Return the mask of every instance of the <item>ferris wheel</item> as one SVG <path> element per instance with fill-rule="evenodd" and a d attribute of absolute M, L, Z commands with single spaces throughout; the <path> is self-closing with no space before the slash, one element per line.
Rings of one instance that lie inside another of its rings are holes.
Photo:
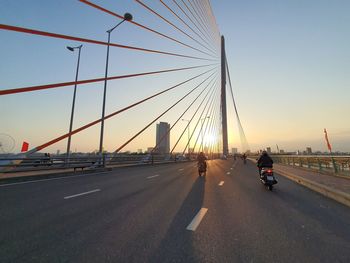
<path fill-rule="evenodd" d="M 15 146 L 15 140 L 9 135 L 4 133 L 0 133 L 0 153 L 6 153 L 4 154 L 12 153 L 13 150 Z"/>

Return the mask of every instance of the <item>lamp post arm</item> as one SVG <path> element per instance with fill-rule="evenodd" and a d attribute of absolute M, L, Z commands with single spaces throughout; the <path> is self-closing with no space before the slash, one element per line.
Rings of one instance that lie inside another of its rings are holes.
<path fill-rule="evenodd" d="M 121 24 L 126 20 L 124 18 L 122 21 L 117 24 L 117 25 L 110 29 L 111 30 L 109 30 L 105 32 L 110 33 Z"/>

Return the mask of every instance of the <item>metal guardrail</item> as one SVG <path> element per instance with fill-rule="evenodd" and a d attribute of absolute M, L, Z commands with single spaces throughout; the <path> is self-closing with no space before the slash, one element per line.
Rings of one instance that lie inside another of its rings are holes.
<path fill-rule="evenodd" d="M 100 167 L 110 167 L 131 164 L 151 164 L 167 162 L 172 162 L 189 161 L 182 156 L 173 156 L 171 159 L 169 156 L 159 155 L 134 155 L 130 154 L 120 155 L 105 154 L 102 159 L 100 156 L 92 155 L 71 156 L 67 159 L 65 156 L 52 156 L 39 155 L 27 157 L 21 156 L 0 156 L 0 173 L 8 173 L 19 172 L 34 171 L 51 170 L 60 169 L 64 170 L 71 169 L 94 169 Z"/>
<path fill-rule="evenodd" d="M 291 156 L 285 155 L 281 156 L 275 155 L 271 155 L 275 163 L 276 163 L 294 166 L 304 168 L 315 170 L 321 172 L 350 176 L 350 156 Z"/>

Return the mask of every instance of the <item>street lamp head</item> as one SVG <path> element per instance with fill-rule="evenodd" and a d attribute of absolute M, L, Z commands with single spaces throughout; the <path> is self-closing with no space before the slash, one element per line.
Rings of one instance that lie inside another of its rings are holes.
<path fill-rule="evenodd" d="M 74 48 L 69 46 L 67 46 L 67 49 L 73 52 L 74 50 Z"/>
<path fill-rule="evenodd" d="M 131 21 L 133 18 L 133 16 L 129 13 L 125 13 L 124 16 L 124 20 Z"/>

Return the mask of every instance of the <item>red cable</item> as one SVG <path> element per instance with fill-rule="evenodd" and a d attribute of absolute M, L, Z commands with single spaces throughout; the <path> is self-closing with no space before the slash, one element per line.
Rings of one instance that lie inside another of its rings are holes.
<path fill-rule="evenodd" d="M 44 36 L 71 40 L 102 45 L 106 45 L 107 47 L 108 43 L 107 42 L 77 37 L 70 36 L 66 35 L 53 33 L 25 28 L 13 26 L 8 25 L 0 24 L 0 29 L 19 32 L 31 34 Z M 202 60 L 213 61 L 215 60 L 211 59 L 208 59 L 199 57 L 183 55 L 184 54 L 173 53 L 156 50 L 148 49 L 137 47 L 127 45 L 123 45 L 114 43 L 110 43 L 109 45 L 111 46 L 135 50 L 147 52 L 168 55 L 182 57 Z"/>
<path fill-rule="evenodd" d="M 194 33 L 199 37 L 200 37 L 202 41 L 206 43 L 206 44 L 210 46 L 211 44 L 208 43 L 206 39 L 205 39 L 199 34 L 190 26 L 177 14 L 165 3 L 164 4 L 163 0 L 160 0 L 161 3 L 175 16 L 184 24 Z"/>
<path fill-rule="evenodd" d="M 114 112 L 108 115 L 103 118 L 105 120 L 117 115 L 136 106 L 162 94 L 175 88 L 195 79 L 215 69 L 216 68 L 214 68 L 189 79 L 171 87 L 155 94 L 137 102 L 126 107 L 120 110 Z M 75 134 L 97 124 L 102 121 L 102 118 L 101 118 L 74 130 L 72 132 L 68 133 L 65 134 L 50 141 L 35 148 L 34 148 L 27 153 L 31 154 L 34 153 L 43 149 L 70 136 Z"/>
<path fill-rule="evenodd" d="M 194 41 L 199 44 L 203 47 L 209 51 L 214 53 L 215 55 L 214 51 L 211 50 L 205 46 L 200 42 L 194 38 L 190 35 L 185 32 L 174 24 L 165 18 L 148 6 L 141 1 L 139 0 L 133 0 L 135 1 L 154 14 L 160 18 L 164 21 L 172 26 L 179 31 L 184 34 L 188 37 L 192 39 Z M 214 57 L 214 56 L 205 52 L 203 53 L 206 54 L 212 57 Z"/>
<path fill-rule="evenodd" d="M 186 1 L 182 0 L 181 1 L 186 8 L 190 13 L 193 18 L 194 18 L 197 23 L 206 34 L 207 38 L 208 36 L 210 40 L 210 37 L 212 41 L 215 42 L 210 35 L 209 37 L 209 34 L 203 26 L 198 20 L 197 18 L 185 2 Z"/>
<path fill-rule="evenodd" d="M 75 82 L 76 81 L 68 82 L 58 83 L 43 85 L 27 87 L 11 89 L 4 90 L 0 90 L 0 96 L 18 93 L 29 92 L 34 91 L 54 88 L 73 85 L 76 84 L 84 84 L 88 83 L 104 81 L 105 79 L 106 78 L 97 78 L 95 79 L 82 80 Z M 107 77 L 106 80 L 112 80 L 119 79 L 136 77 L 155 74 L 165 73 L 170 72 L 179 71 L 210 66 L 214 64 L 209 64 L 211 65 L 206 65 L 183 68 L 171 69 L 166 70 L 149 72 L 139 73 L 124 75 L 109 77 Z"/>
<path fill-rule="evenodd" d="M 182 12 L 192 23 L 205 38 L 210 42 L 210 39 L 207 38 L 206 34 L 203 33 L 203 32 L 196 24 L 191 18 L 185 11 L 176 1 L 177 0 L 172 0 L 176 5 Z"/>
<path fill-rule="evenodd" d="M 192 49 L 197 51 L 208 55 L 208 54 L 200 50 L 182 42 L 176 39 L 166 35 L 162 33 L 143 25 L 138 23 L 134 21 L 126 21 L 135 25 L 152 32 L 177 43 Z M 81 2 L 91 6 L 102 11 L 110 14 L 119 18 L 124 19 L 124 17 L 116 13 L 110 11 L 102 7 L 90 2 L 86 0 L 78 0 Z"/>
<path fill-rule="evenodd" d="M 200 86 L 201 85 L 198 85 L 186 94 L 172 105 L 165 110 L 165 111 L 158 116 L 142 129 L 132 137 L 126 142 L 114 151 L 114 155 L 115 154 L 117 153 L 132 141 L 138 136 L 142 133 L 148 128 L 155 122 L 160 118 L 163 116 L 178 104 L 188 96 Z"/>
<path fill-rule="evenodd" d="M 200 10 L 197 5 L 196 5 L 194 1 L 192 5 L 192 2 L 189 0 L 186 1 L 190 4 L 190 7 L 191 5 L 193 11 L 195 12 L 197 16 L 204 26 L 208 34 L 210 34 L 213 38 L 215 42 L 215 36 L 211 30 L 208 22 L 204 21 L 205 20 L 201 14 Z"/>
<path fill-rule="evenodd" d="M 178 118 L 175 122 L 170 128 L 162 137 L 159 141 L 153 148 L 151 151 L 152 154 L 156 149 L 157 149 L 160 144 L 167 136 L 174 127 L 180 120 L 185 114 L 193 105 L 201 95 L 206 89 L 209 86 L 206 86 L 197 96 L 190 104 L 185 110 Z M 199 84 L 198 84 L 197 88 L 198 87 L 201 85 L 211 77 L 215 74 L 215 72 L 212 74 Z M 186 131 L 187 127 L 187 125 L 185 128 Z"/>

